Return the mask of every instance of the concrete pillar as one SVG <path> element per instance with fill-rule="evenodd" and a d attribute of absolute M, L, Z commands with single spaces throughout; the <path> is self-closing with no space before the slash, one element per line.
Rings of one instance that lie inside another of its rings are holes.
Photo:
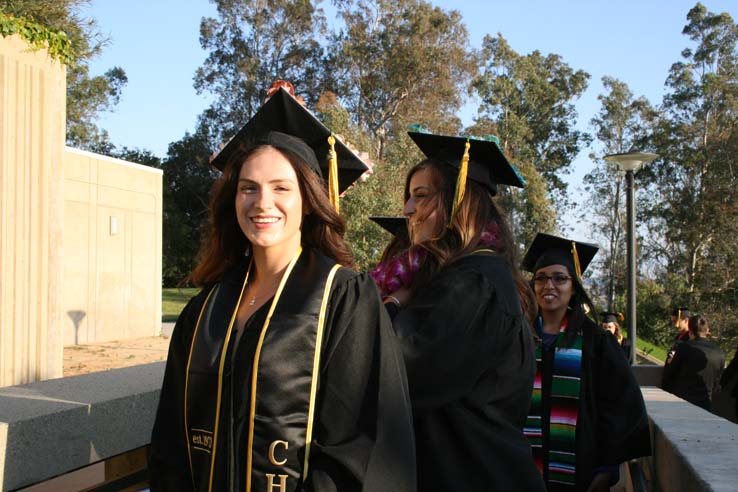
<path fill-rule="evenodd" d="M 0 38 L 0 387 L 62 376 L 62 292 L 63 172 L 62 161 L 65 142 L 66 66 L 50 58 L 45 50 L 33 51 L 26 42 L 17 35 Z"/>

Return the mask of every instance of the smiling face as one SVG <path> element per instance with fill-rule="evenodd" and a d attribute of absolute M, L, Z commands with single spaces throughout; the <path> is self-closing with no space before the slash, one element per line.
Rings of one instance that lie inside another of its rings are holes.
<path fill-rule="evenodd" d="M 440 234 L 439 227 L 439 222 L 437 210 L 438 190 L 433 182 L 431 169 L 422 167 L 411 176 L 408 189 L 408 199 L 405 204 L 403 212 L 408 218 L 408 226 L 413 244 L 418 244 L 438 236 Z"/>
<path fill-rule="evenodd" d="M 255 252 L 260 249 L 280 253 L 289 256 L 294 254 L 301 242 L 301 227 L 303 216 L 303 202 L 297 176 L 293 167 L 283 154 L 272 147 L 264 147 L 257 150 L 247 158 L 241 166 L 235 199 L 235 207 L 239 225 L 246 238 L 250 241 Z"/>
<path fill-rule="evenodd" d="M 534 289 L 537 301 L 542 312 L 552 313 L 561 311 L 562 317 L 574 293 L 574 288 L 573 281 L 567 267 L 563 265 L 550 265 L 539 269 L 535 272 L 534 279 Z M 557 284 L 552 278 L 547 278 L 545 282 L 535 281 L 535 277 L 568 277 L 563 283 Z"/>

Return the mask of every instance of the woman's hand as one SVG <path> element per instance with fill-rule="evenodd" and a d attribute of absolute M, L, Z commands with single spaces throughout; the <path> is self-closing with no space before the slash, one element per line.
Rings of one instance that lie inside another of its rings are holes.
<path fill-rule="evenodd" d="M 406 287 L 402 287 L 389 295 L 385 297 L 385 302 L 395 302 L 395 300 L 399 303 L 398 307 L 406 306 L 410 299 L 410 295 L 409 291 Z"/>

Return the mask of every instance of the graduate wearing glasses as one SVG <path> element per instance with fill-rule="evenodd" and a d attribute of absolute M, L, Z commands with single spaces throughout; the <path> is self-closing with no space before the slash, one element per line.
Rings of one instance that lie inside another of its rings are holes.
<path fill-rule="evenodd" d="M 536 352 L 537 369 L 530 412 L 526 424 L 525 432 L 531 443 L 535 460 L 549 491 L 583 490 L 605 491 L 617 481 L 619 464 L 630 459 L 651 454 L 648 420 L 640 389 L 616 340 L 596 323 L 593 304 L 582 285 L 581 276 L 597 252 L 597 246 L 546 234 L 538 233 L 523 260 L 522 268 L 533 273 L 532 283 L 540 311 L 535 326 L 540 339 Z"/>

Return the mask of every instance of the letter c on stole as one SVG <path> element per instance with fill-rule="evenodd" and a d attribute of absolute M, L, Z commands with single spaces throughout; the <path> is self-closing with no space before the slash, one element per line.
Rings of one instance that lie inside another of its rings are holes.
<path fill-rule="evenodd" d="M 275 455 L 275 450 L 278 445 L 283 445 L 285 450 L 289 449 L 288 448 L 288 442 L 280 440 L 275 440 L 270 444 L 268 454 L 268 458 L 271 463 L 276 466 L 282 466 L 287 462 L 287 458 L 277 462 Z"/>

